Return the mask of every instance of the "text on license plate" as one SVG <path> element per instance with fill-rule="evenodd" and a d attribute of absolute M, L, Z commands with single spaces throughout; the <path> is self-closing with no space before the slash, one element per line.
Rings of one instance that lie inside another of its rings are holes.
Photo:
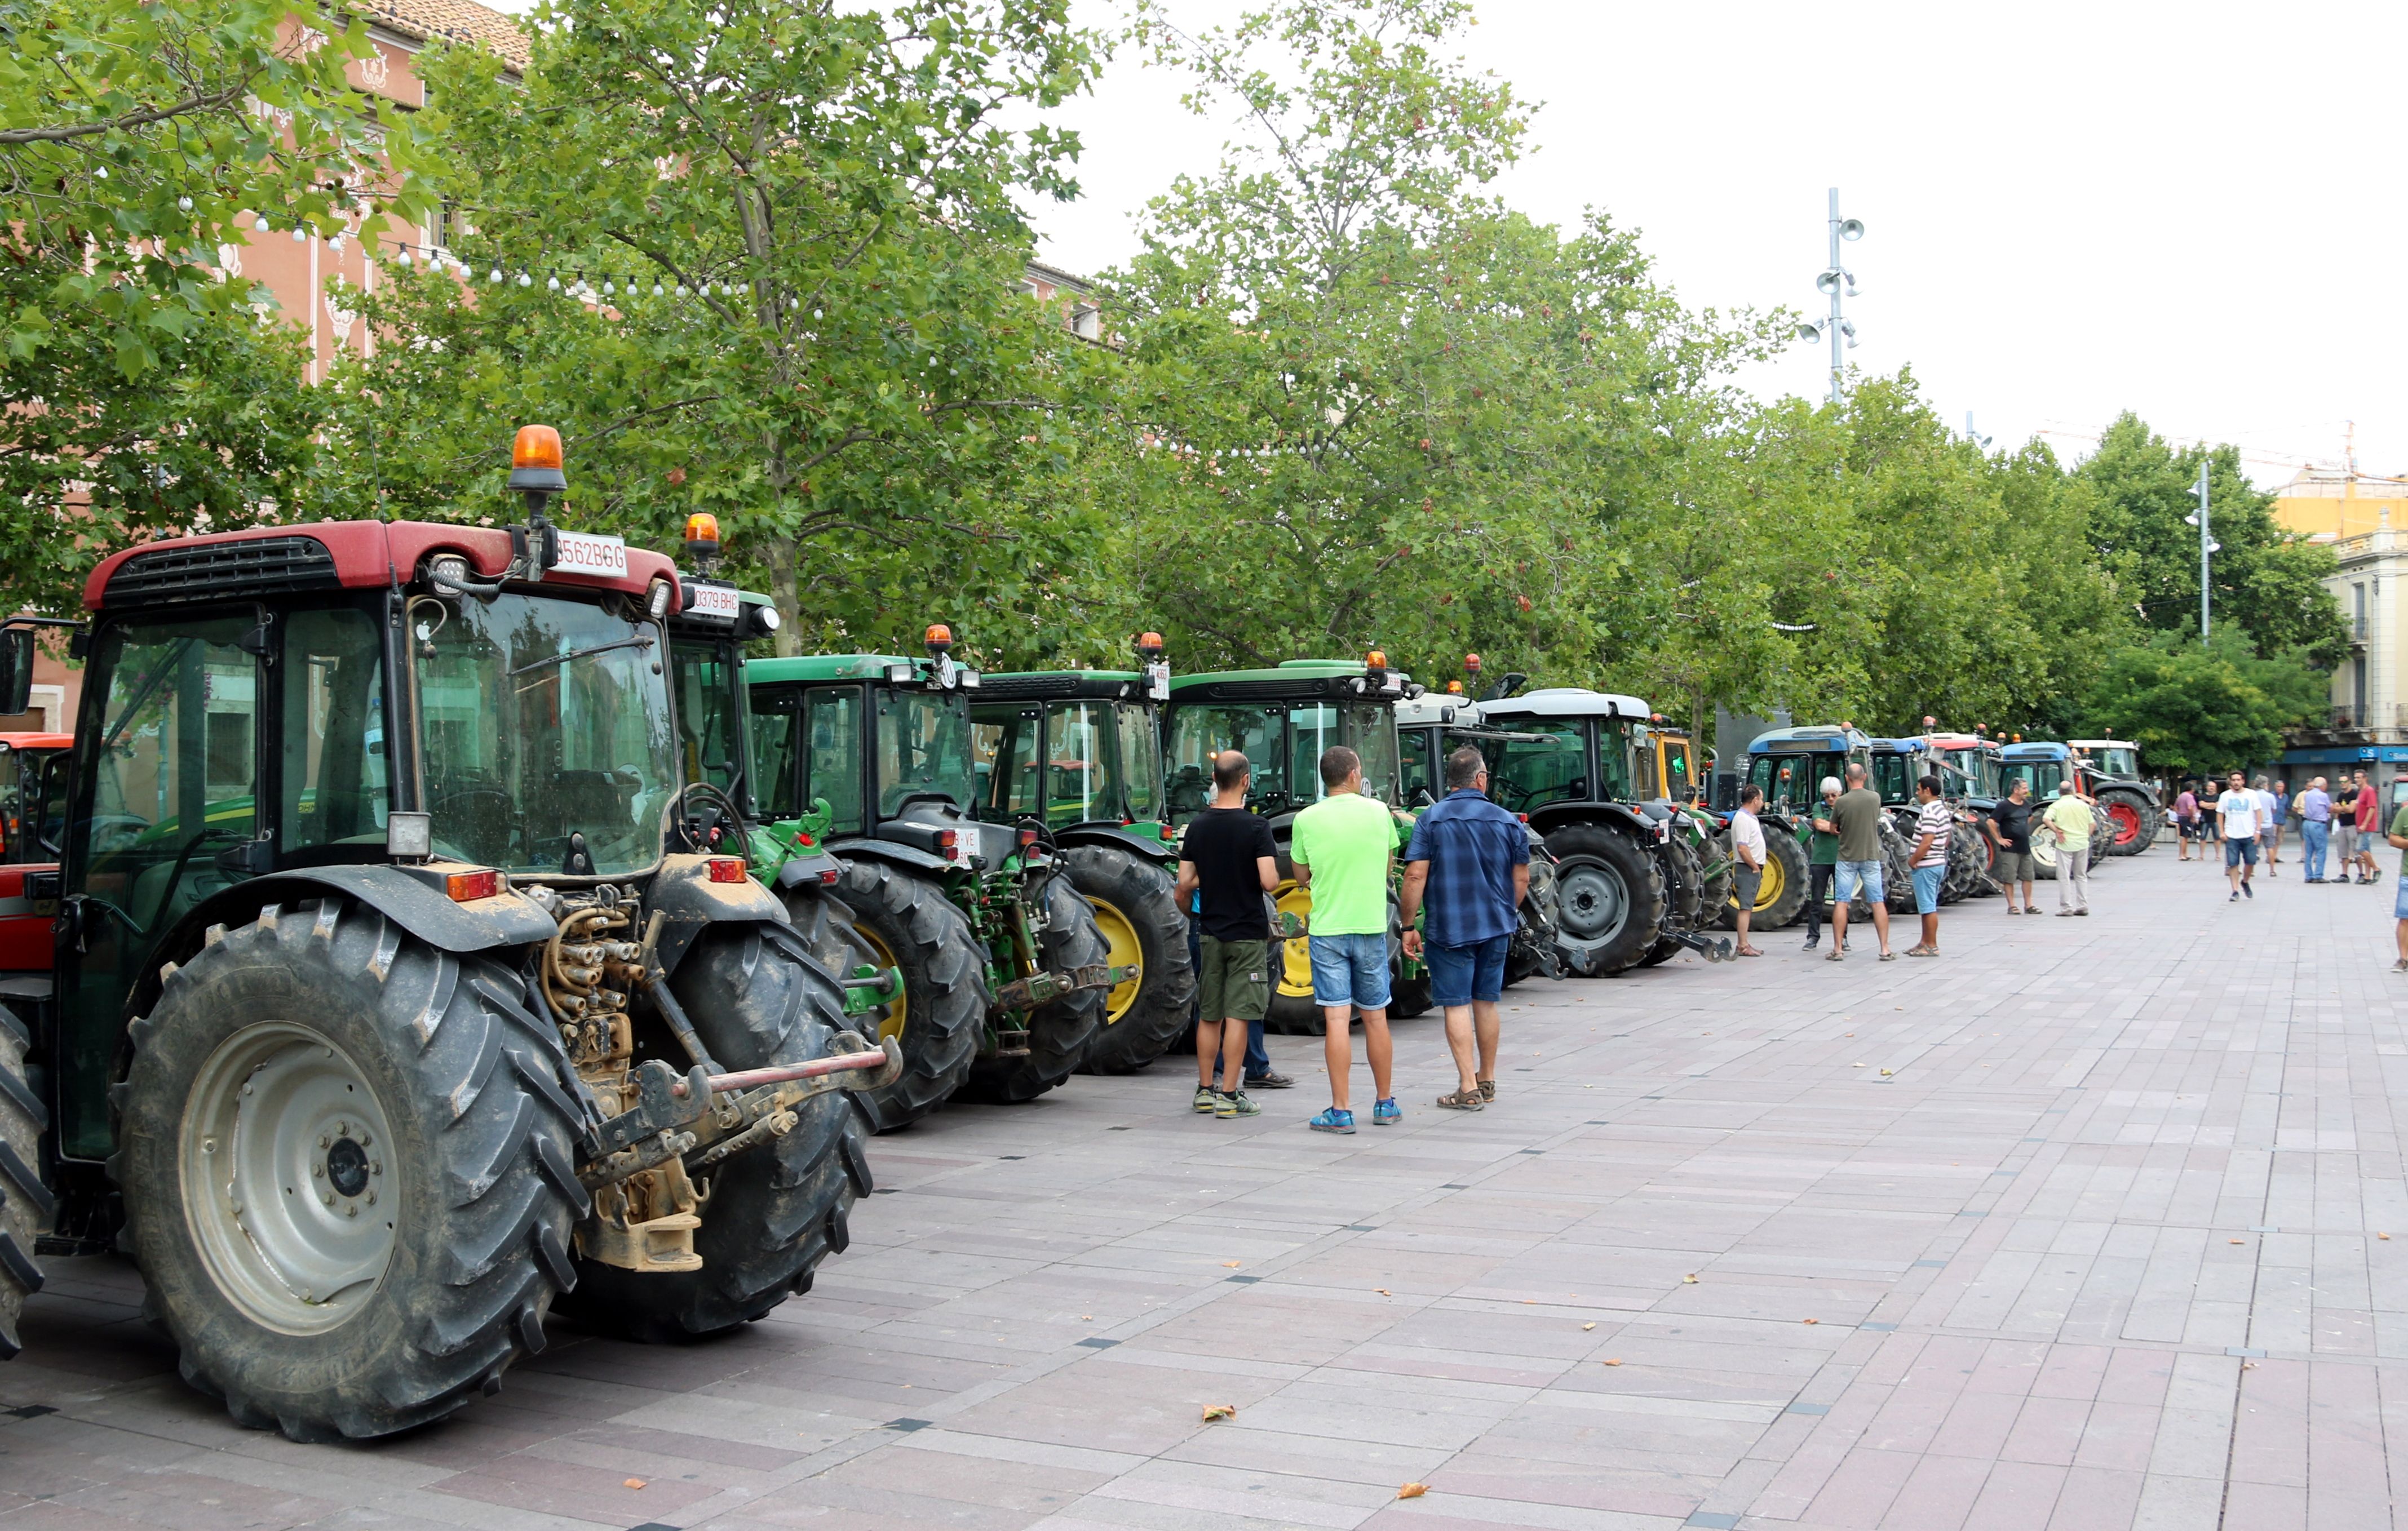
<path fill-rule="evenodd" d="M 696 584 L 690 587 L 695 596 L 692 611 L 696 615 L 733 621 L 739 615 L 739 601 L 736 591 L 729 587 Z"/>
<path fill-rule="evenodd" d="M 628 571 L 626 550 L 623 538 L 616 537 L 562 531 L 557 534 L 560 556 L 555 567 L 563 571 L 592 575 L 625 576 Z"/>

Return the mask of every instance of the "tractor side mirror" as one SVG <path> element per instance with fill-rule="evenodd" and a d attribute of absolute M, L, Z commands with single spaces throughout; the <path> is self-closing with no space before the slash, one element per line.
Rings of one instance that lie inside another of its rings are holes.
<path fill-rule="evenodd" d="M 0 715 L 22 714 L 29 709 L 35 656 L 35 633 L 32 627 L 9 627 L 0 630 Z"/>
<path fill-rule="evenodd" d="M 1433 806 L 1434 800 L 1427 787 L 1416 788 L 1410 805 L 1415 808 L 1426 808 Z"/>

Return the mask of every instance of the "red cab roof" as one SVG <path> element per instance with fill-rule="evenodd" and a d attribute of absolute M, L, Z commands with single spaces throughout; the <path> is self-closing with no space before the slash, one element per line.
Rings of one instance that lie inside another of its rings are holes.
<path fill-rule="evenodd" d="M 71 749 L 74 741 L 72 734 L 27 731 L 23 732 L 0 731 L 0 747 L 17 751 Z"/>
<path fill-rule="evenodd" d="M 87 609 L 101 610 L 110 579 L 130 560 L 157 551 L 194 549 L 268 538 L 308 537 L 321 543 L 331 556 L 340 583 L 344 588 L 371 588 L 414 579 L 426 556 L 439 551 L 462 553 L 480 579 L 498 578 L 511 559 L 509 532 L 502 528 L 409 522 L 351 521 L 269 526 L 150 542 L 110 555 L 91 573 L 83 595 Z M 546 575 L 543 583 L 643 594 L 654 579 L 666 577 L 675 587 L 678 576 L 671 559 L 662 554 L 632 547 L 626 550 L 628 568 L 625 576 L 592 574 L 556 568 Z"/>

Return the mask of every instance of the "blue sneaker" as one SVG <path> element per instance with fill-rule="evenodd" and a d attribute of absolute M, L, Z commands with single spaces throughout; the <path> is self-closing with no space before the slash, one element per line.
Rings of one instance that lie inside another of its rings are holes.
<path fill-rule="evenodd" d="M 1312 1130 L 1325 1132 L 1352 1135 L 1356 1131 L 1353 1111 L 1332 1108 L 1326 1109 L 1310 1120 L 1308 1124 Z"/>
<path fill-rule="evenodd" d="M 1374 1125 L 1386 1125 L 1398 1123 L 1401 1119 L 1401 1109 L 1397 1100 L 1392 1097 L 1375 1101 L 1373 1115 Z"/>

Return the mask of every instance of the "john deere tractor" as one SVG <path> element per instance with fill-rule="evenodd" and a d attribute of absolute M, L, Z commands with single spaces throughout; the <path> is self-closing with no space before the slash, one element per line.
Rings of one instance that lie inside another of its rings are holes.
<path fill-rule="evenodd" d="M 13 980 L 0 1024 L 0 1323 L 9 1351 L 38 1252 L 129 1251 L 148 1283 L 147 1311 L 181 1351 L 181 1373 L 243 1423 L 308 1440 L 378 1436 L 438 1419 L 496 1387 L 514 1359 L 540 1349 L 556 1302 L 590 1326 L 648 1339 L 737 1330 L 807 1286 L 869 1185 L 865 1122 L 842 1092 L 892 1078 L 897 1059 L 846 1032 L 842 985 L 793 937 L 779 902 L 703 836 L 681 763 L 663 622 L 684 599 L 666 558 L 553 526 L 544 509 L 566 486 L 556 432 L 522 429 L 509 479 L 527 508 L 515 525 L 366 522 L 284 525 L 152 542 L 107 558 L 91 573 L 71 652 L 83 662 L 50 969 Z M 0 713 L 24 707 L 31 629 L 0 636 Z"/>
<path fill-rule="evenodd" d="M 1197 992 L 1184 916 L 1173 896 L 1178 855 L 1169 838 L 1157 713 L 1170 683 L 1157 634 L 1140 638 L 1143 671 L 1080 671 L 986 675 L 971 712 L 979 817 L 1004 825 L 1038 824 L 1094 914 L 1111 963 L 1136 972 L 1105 995 L 1101 1025 L 1081 1064 L 1087 1071 L 1117 1075 L 1140 1068 L 1160 1055 L 1188 1024 Z"/>
<path fill-rule="evenodd" d="M 901 1052 L 902 1075 L 896 1087 L 866 1098 L 882 1129 L 903 1125 L 952 1096 L 992 1102 L 1025 1101 L 1062 1084 L 1086 1055 L 1103 1018 L 1107 993 L 1137 976 L 1134 965 L 1114 966 L 1095 915 L 1038 820 L 984 823 L 973 812 L 979 795 L 969 704 L 983 678 L 954 661 L 949 626 L 928 627 L 925 658 L 859 653 L 754 660 L 747 667 L 754 748 L 769 833 L 832 851 L 843 866 L 835 888 L 879 966 L 899 968 L 904 988 L 885 1020 Z"/>
<path fill-rule="evenodd" d="M 1366 661 L 1291 660 L 1274 668 L 1182 676 L 1170 680 L 1165 728 L 1168 803 L 1173 825 L 1181 827 L 1211 802 L 1211 759 L 1221 751 L 1237 749 L 1254 765 L 1248 807 L 1269 819 L 1282 879 L 1273 897 L 1280 912 L 1297 916 L 1309 934 L 1285 937 L 1266 1020 L 1267 1029 L 1285 1034 L 1320 1035 L 1325 1023 L 1313 998 L 1309 945 L 1311 890 L 1296 882 L 1286 845 L 1296 814 L 1323 796 L 1317 761 L 1328 747 L 1344 744 L 1361 758 L 1365 793 L 1395 809 L 1399 851 L 1408 841 L 1412 821 L 1403 811 L 1395 703 L 1417 690 L 1405 672 L 1388 666 L 1383 654 L 1374 650 Z M 1400 931 L 1391 928 L 1392 1019 L 1426 1014 L 1430 1002 L 1427 969 L 1402 954 Z"/>

